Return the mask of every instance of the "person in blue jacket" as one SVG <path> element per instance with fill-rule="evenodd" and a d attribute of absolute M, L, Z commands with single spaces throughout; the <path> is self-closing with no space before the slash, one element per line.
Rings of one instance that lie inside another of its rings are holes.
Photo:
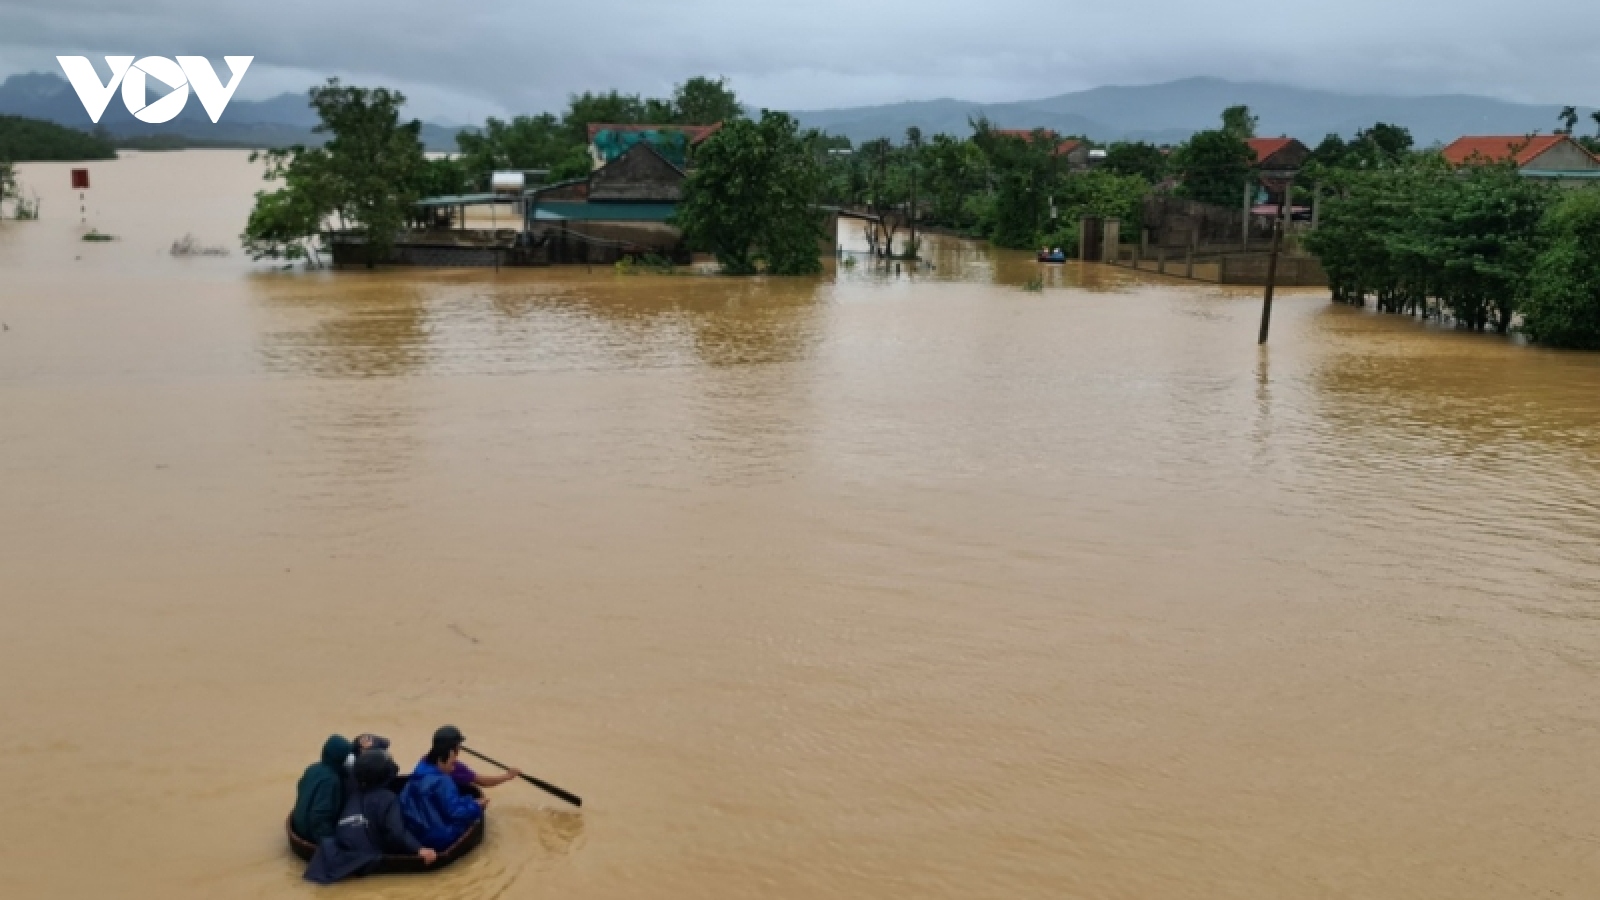
<path fill-rule="evenodd" d="M 460 751 L 460 741 L 436 739 L 427 755 L 418 764 L 400 795 L 399 800 L 406 828 L 426 847 L 449 848 L 481 817 L 488 803 L 487 798 L 475 797 L 462 793 L 451 775 L 456 766 Z"/>

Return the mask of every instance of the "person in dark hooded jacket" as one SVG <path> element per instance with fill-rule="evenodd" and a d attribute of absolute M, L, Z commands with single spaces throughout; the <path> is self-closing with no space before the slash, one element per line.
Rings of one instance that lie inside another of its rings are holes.
<path fill-rule="evenodd" d="M 370 873 L 385 854 L 418 855 L 430 866 L 438 857 L 433 849 L 422 846 L 406 829 L 396 796 L 388 787 L 398 770 L 386 752 L 374 749 L 363 752 L 357 760 L 334 836 L 322 839 L 304 874 L 305 879 L 320 884 L 331 884 L 346 878 Z"/>
<path fill-rule="evenodd" d="M 308 766 L 297 785 L 297 796 L 290 822 L 295 832 L 305 839 L 314 842 L 333 835 L 343 802 L 343 782 L 345 775 L 345 761 L 351 751 L 351 742 L 339 735 L 331 735 L 324 744 L 320 761 Z"/>

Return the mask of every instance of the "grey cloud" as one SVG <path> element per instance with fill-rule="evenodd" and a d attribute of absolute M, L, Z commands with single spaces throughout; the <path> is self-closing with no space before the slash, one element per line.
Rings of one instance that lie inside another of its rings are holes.
<path fill-rule="evenodd" d="M 1145 83 L 1201 74 L 1358 92 L 1401 93 L 1471 92 L 1511 99 L 1600 105 L 1590 74 L 1599 63 L 1600 5 L 1587 0 L 1436 0 L 1316 0 L 1289 6 L 1237 0 L 1145 0 L 1141 3 L 1011 0 L 985 2 L 817 0 L 806 4 L 697 0 L 675 2 L 497 3 L 455 5 L 417 0 L 279 0 L 270 4 L 161 0 L 133 3 L 92 0 L 12 0 L 0 6 L 0 73 L 54 69 L 56 53 L 256 55 L 259 72 L 243 90 L 253 97 L 336 73 L 356 82 L 395 84 L 412 95 L 415 112 L 436 120 L 472 121 L 484 114 L 558 109 L 569 92 L 610 87 L 659 94 L 691 74 L 727 74 L 748 102 L 782 108 L 809 108 L 948 96 L 980 100 L 1028 99 L 1109 83 Z"/>

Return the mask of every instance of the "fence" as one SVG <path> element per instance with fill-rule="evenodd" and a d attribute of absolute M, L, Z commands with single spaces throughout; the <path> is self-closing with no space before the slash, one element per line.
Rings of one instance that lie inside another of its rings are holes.
<path fill-rule="evenodd" d="M 1183 253 L 1168 253 L 1166 248 L 1158 246 L 1150 256 L 1142 256 L 1136 247 L 1125 247 L 1107 260 L 1110 264 L 1140 271 L 1220 284 L 1264 285 L 1270 263 L 1270 252 L 1239 252 L 1201 256 L 1185 249 Z M 1280 254 L 1275 280 L 1279 286 L 1327 286 L 1327 277 L 1318 260 L 1312 256 Z"/>
<path fill-rule="evenodd" d="M 1272 222 L 1268 217 L 1250 216 L 1248 229 L 1243 208 L 1230 208 L 1167 195 L 1149 195 L 1144 198 L 1141 210 L 1141 245 L 1146 248 L 1164 248 L 1181 251 L 1193 245 L 1198 255 L 1206 256 L 1235 251 L 1247 251 L 1249 247 L 1265 248 L 1271 239 Z"/>

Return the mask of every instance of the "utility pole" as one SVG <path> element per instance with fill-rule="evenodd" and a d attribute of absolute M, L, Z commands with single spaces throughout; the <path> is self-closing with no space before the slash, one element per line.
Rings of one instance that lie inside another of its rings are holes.
<path fill-rule="evenodd" d="M 1270 173 L 1281 178 L 1282 190 L 1282 197 L 1274 227 L 1265 288 L 1258 340 L 1258 345 L 1265 345 L 1268 339 L 1272 305 L 1279 258 L 1284 231 L 1286 231 L 1291 210 L 1291 200 L 1294 171 Z"/>

